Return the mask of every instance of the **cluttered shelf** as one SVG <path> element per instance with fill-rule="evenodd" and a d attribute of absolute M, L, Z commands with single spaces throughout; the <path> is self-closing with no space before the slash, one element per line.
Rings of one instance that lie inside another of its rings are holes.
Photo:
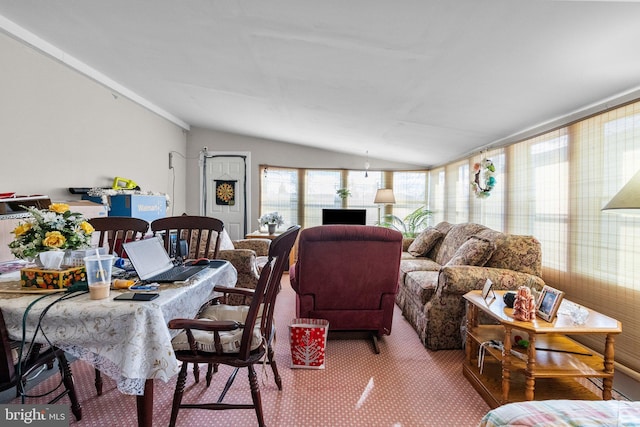
<path fill-rule="evenodd" d="M 25 211 L 21 206 L 33 206 L 39 208 L 47 207 L 51 202 L 49 196 L 43 195 L 32 195 L 28 196 L 18 195 L 14 193 L 0 193 L 0 219 L 7 217 L 13 218 L 17 216 L 22 217 L 26 215 Z"/>

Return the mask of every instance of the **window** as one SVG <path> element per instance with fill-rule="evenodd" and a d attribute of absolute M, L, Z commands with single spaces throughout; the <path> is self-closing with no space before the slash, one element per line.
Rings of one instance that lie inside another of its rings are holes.
<path fill-rule="evenodd" d="M 261 167 L 261 188 L 260 197 L 261 203 L 260 216 L 266 213 L 277 211 L 283 216 L 285 223 L 282 229 L 285 229 L 292 225 L 298 224 L 298 174 L 297 169 L 271 168 L 267 168 Z"/>
<path fill-rule="evenodd" d="M 367 225 L 374 225 L 378 217 L 378 206 L 373 203 L 377 189 L 383 187 L 383 173 L 379 171 L 368 171 L 368 177 L 365 177 L 364 171 L 347 171 L 347 186 L 350 190 L 352 195 L 346 201 L 346 207 L 351 208 L 366 209 L 366 215 Z"/>
<path fill-rule="evenodd" d="M 285 217 L 285 227 L 295 224 L 300 224 L 306 228 L 322 224 L 322 208 L 340 208 L 367 209 L 367 225 L 375 225 L 378 220 L 378 214 L 391 213 L 402 218 L 417 208 L 426 205 L 427 171 L 405 172 L 368 171 L 367 177 L 364 170 L 331 170 L 282 168 L 261 166 L 261 186 L 260 215 L 274 211 L 280 212 Z M 379 206 L 374 203 L 376 192 L 379 188 L 389 188 L 393 188 L 396 199 L 396 205 Z M 342 188 L 347 188 L 351 195 L 343 200 L 336 192 Z"/>
<path fill-rule="evenodd" d="M 467 159 L 468 167 L 484 158 L 490 158 L 496 167 L 497 184 L 488 198 L 478 199 L 470 192 L 469 219 L 507 233 L 533 235 L 541 242 L 543 278 L 548 285 L 565 292 L 568 299 L 620 320 L 624 324 L 623 332 L 616 340 L 616 360 L 640 373 L 637 355 L 640 350 L 640 317 L 636 314 L 640 301 L 640 209 L 637 215 L 624 215 L 600 210 L 640 168 L 640 102 L 635 102 L 585 119 L 529 139 Z M 430 171 L 429 207 L 436 212 L 434 221 L 459 221 L 464 218 L 465 200 L 461 184 L 465 179 L 464 162 L 455 162 Z M 598 351 L 603 352 L 603 343 L 588 336 L 575 337 Z"/>
<path fill-rule="evenodd" d="M 444 167 L 429 171 L 429 189 L 428 208 L 433 212 L 432 219 L 432 223 L 436 224 L 445 220 L 445 172 Z"/>
<path fill-rule="evenodd" d="M 495 230 L 503 231 L 505 228 L 505 191 L 509 184 L 505 181 L 507 177 L 506 170 L 506 159 L 503 148 L 486 152 L 471 159 L 470 163 L 471 167 L 469 187 L 471 188 L 471 183 L 475 178 L 474 167 L 475 163 L 480 163 L 486 159 L 491 161 L 496 169 L 493 176 L 496 180 L 496 185 L 491 191 L 489 197 L 485 198 L 478 198 L 473 191 L 470 192 L 471 196 L 470 209 L 470 221 L 484 225 Z"/>
<path fill-rule="evenodd" d="M 393 172 L 393 187 L 396 203 L 393 207 L 393 211 L 394 215 L 402 219 L 420 207 L 427 205 L 427 183 L 428 175 L 424 172 Z"/>

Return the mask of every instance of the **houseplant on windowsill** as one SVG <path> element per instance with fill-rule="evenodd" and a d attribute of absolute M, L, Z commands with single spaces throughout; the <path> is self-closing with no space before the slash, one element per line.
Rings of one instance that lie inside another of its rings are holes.
<path fill-rule="evenodd" d="M 269 234 L 274 234 L 277 227 L 284 224 L 283 216 L 276 212 L 272 212 L 263 215 L 259 218 L 259 222 L 261 226 L 267 225 Z"/>
<path fill-rule="evenodd" d="M 9 244 L 10 251 L 18 258 L 32 261 L 37 259 L 40 253 L 51 251 L 59 251 L 64 257 L 64 251 L 89 248 L 91 241 L 91 236 L 94 230 L 92 226 L 85 219 L 81 213 L 71 213 L 69 205 L 61 203 L 55 203 L 50 205 L 48 209 L 39 209 L 31 207 L 22 207 L 32 215 L 24 221 L 19 222 L 17 227 L 12 232 L 15 236 L 15 240 Z"/>
<path fill-rule="evenodd" d="M 343 200 L 346 199 L 351 196 L 351 193 L 349 189 L 347 188 L 341 188 L 337 190 L 336 191 L 337 195 Z"/>

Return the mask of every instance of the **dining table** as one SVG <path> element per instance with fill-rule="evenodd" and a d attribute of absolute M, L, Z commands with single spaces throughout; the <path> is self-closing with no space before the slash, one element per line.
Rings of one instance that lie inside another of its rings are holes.
<path fill-rule="evenodd" d="M 137 396 L 138 426 L 151 426 L 153 421 L 153 388 L 154 380 L 168 381 L 179 372 L 179 363 L 173 351 L 171 340 L 179 331 L 168 329 L 167 322 L 174 318 L 191 318 L 196 316 L 202 305 L 217 295 L 214 286 L 234 287 L 237 279 L 237 271 L 228 261 L 211 263 L 212 268 L 205 268 L 187 281 L 161 284 L 156 292 L 160 295 L 151 301 L 122 301 L 113 299 L 127 290 L 111 290 L 108 299 L 91 300 L 87 291 L 57 292 L 28 289 L 21 286 L 19 272 L 0 274 L 0 308 L 4 316 L 9 334 L 11 339 L 54 345 L 75 357 L 89 363 L 116 382 L 118 390 L 122 393 Z"/>

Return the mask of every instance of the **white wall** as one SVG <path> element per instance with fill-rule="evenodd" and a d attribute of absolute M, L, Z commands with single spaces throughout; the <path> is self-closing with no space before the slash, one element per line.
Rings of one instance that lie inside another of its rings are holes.
<path fill-rule="evenodd" d="M 110 187 L 115 176 L 130 178 L 137 182 L 143 190 L 170 193 L 176 211 L 182 212 L 186 205 L 184 173 L 176 172 L 175 194 L 173 194 L 172 172 L 168 168 L 168 153 L 173 150 L 185 154 L 187 134 L 182 128 L 159 116 L 32 48 L 0 32 L 0 192 L 16 192 L 20 194 L 47 194 L 55 201 L 79 199 L 68 192 L 67 187 Z M 180 165 L 180 156 L 174 156 L 174 163 Z"/>
<path fill-rule="evenodd" d="M 187 196 L 186 204 L 188 213 L 195 214 L 199 212 L 200 195 L 199 190 L 199 175 L 200 167 L 198 161 L 198 156 L 203 147 L 207 147 L 208 151 L 220 151 L 251 152 L 251 211 L 254 216 L 259 213 L 259 165 L 264 164 L 273 166 L 311 168 L 363 169 L 367 156 L 358 156 L 313 148 L 305 146 L 200 128 L 192 128 L 188 135 L 186 168 Z M 370 165 L 370 170 L 424 170 L 423 166 L 413 164 L 392 162 L 378 159 L 369 159 Z"/>

